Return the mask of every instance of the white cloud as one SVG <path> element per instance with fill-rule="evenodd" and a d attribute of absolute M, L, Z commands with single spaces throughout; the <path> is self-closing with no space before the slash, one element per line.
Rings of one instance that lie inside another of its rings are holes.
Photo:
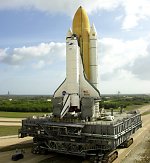
<path fill-rule="evenodd" d="M 135 60 L 143 57 L 148 55 L 147 49 L 148 45 L 148 41 L 144 40 L 145 39 L 140 39 L 129 41 L 124 41 L 119 39 L 111 38 L 103 38 L 103 39 L 99 41 L 99 46 L 101 47 L 99 53 L 103 56 L 100 56 L 100 65 L 102 65 L 101 69 L 101 73 L 103 74 L 116 72 L 114 71 L 117 69 L 118 69 L 122 68 L 126 66 L 131 66 L 133 65 Z"/>
<path fill-rule="evenodd" d="M 140 59 L 138 59 L 136 60 L 134 65 L 130 67 L 129 66 L 129 70 L 139 78 L 139 79 L 144 80 L 150 80 L 150 70 L 149 72 L 150 68 L 150 52 L 149 55 L 146 56 Z"/>
<path fill-rule="evenodd" d="M 50 64 L 54 61 L 52 60 L 56 60 L 56 58 L 63 59 L 65 55 L 65 43 L 56 43 L 52 42 L 50 43 L 42 43 L 36 46 L 34 46 L 15 48 L 11 51 L 10 52 L 8 48 L 4 49 L 1 49 L 0 52 L 0 62 L 3 63 L 13 65 L 20 65 L 24 63 L 29 61 L 30 62 L 34 62 L 33 67 L 38 68 L 42 68 L 44 65 L 44 61 L 46 66 L 46 64 Z"/>
<path fill-rule="evenodd" d="M 46 65 L 45 61 L 41 60 L 37 63 L 34 63 L 32 64 L 33 68 L 37 69 L 41 69 L 42 68 Z"/>
<path fill-rule="evenodd" d="M 149 44 L 148 40 L 146 39 L 140 39 L 129 41 L 125 41 L 120 39 L 112 38 L 102 38 L 102 39 L 98 41 L 99 52 L 98 50 L 100 65 L 100 74 L 103 80 L 110 80 L 115 77 L 121 78 L 133 75 L 135 74 L 131 74 L 133 67 L 135 67 L 135 62 L 136 64 L 138 60 L 143 60 L 143 58 L 146 58 L 149 54 L 148 50 Z M 61 61 L 65 61 L 66 52 L 65 51 L 65 43 L 56 43 L 53 42 L 49 43 L 42 43 L 36 46 L 34 46 L 15 48 L 11 51 L 8 49 L 1 49 L 0 52 L 0 62 L 3 63 L 16 66 L 25 65 L 28 63 L 32 68 L 39 69 L 43 68 L 48 65 L 53 64 L 60 64 Z"/>
<path fill-rule="evenodd" d="M 150 18 L 150 1 L 148 0 L 124 0 L 122 4 L 125 10 L 125 17 L 123 23 L 123 29 L 130 29 L 136 26 L 141 22 L 139 21 L 147 18 Z"/>
<path fill-rule="evenodd" d="M 8 48 L 4 48 L 6 49 L 0 49 L 0 62 L 4 60 L 4 59 L 7 55 L 7 52 Z"/>
<path fill-rule="evenodd" d="M 58 67 L 63 59 L 63 65 L 65 65 L 65 43 L 44 43 L 34 46 L 15 48 L 13 50 L 7 49 L 0 49 L 0 63 L 12 65 L 15 67 L 13 70 L 11 66 L 8 66 L 8 71 L 6 73 L 2 71 L 0 72 L 3 77 L 0 81 L 1 85 L 5 85 L 5 87 L 0 90 L 4 92 L 9 89 L 11 92 L 20 93 L 42 93 L 42 94 L 46 93 L 53 92 L 65 78 L 65 69 L 59 68 Z M 148 39 L 139 39 L 130 41 L 126 41 L 118 39 L 112 38 L 103 38 L 98 41 L 99 51 L 98 50 L 100 65 L 100 89 L 101 93 L 117 93 L 118 89 L 122 93 L 148 93 L 150 90 L 149 83 L 149 64 L 150 54 L 149 47 L 150 47 Z M 15 68 L 22 65 L 26 66 L 27 71 L 31 71 L 26 74 L 22 73 L 22 69 Z M 50 68 L 44 67 L 50 64 L 54 64 Z M 42 71 L 36 71 L 38 69 L 42 69 Z M 44 86 L 39 88 L 39 85 L 43 85 Z M 21 75 L 18 76 L 18 70 Z M 146 63 L 144 59 L 148 60 Z M 32 71 L 32 68 L 36 70 Z M 11 81 L 11 84 L 8 82 Z"/>
<path fill-rule="evenodd" d="M 53 1 L 43 0 L 10 0 L 0 0 L 0 9 L 17 9 L 22 8 L 27 9 L 31 9 L 33 8 L 41 11 L 46 12 L 53 14 L 58 13 L 63 13 L 72 16 L 80 5 L 86 8 L 86 10 L 89 14 L 95 12 L 99 10 L 108 10 L 108 11 L 116 9 L 117 7 L 121 7 L 124 11 L 124 19 L 122 16 L 122 28 L 128 30 L 133 28 L 137 26 L 140 22 L 140 20 L 150 18 L 150 10 L 149 12 L 150 6 L 150 1 L 148 0 L 88 0 L 90 1 L 80 0 L 73 1 L 67 0 L 57 0 Z"/>
<path fill-rule="evenodd" d="M 55 43 L 51 42 L 53 43 L 48 44 L 42 43 L 37 46 L 25 47 L 25 46 L 21 48 L 15 48 L 14 50 L 14 54 L 21 54 L 21 56 L 25 56 L 27 57 L 31 56 L 34 57 L 34 56 L 38 57 L 46 55 L 50 52 L 51 48 L 51 47 L 55 46 Z"/>
<path fill-rule="evenodd" d="M 0 3 L 0 7 L 1 9 L 5 9 L 10 8 L 8 9 L 15 8 L 21 8 L 19 7 L 26 8 L 35 8 L 39 10 L 48 12 L 53 13 L 66 13 L 70 15 L 70 14 L 72 15 L 76 10 L 79 6 L 84 6 L 86 9 L 88 13 L 90 13 L 94 11 L 94 10 L 101 9 L 111 10 L 117 6 L 120 2 L 122 0 L 89 0 L 88 2 L 84 0 L 75 0 L 77 1 L 63 0 L 64 1 L 60 0 L 51 1 L 43 0 L 12 0 L 1 0 Z"/>

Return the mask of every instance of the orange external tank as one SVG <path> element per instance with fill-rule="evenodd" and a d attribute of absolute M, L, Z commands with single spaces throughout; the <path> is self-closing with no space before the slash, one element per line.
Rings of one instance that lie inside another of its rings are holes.
<path fill-rule="evenodd" d="M 80 6 L 76 12 L 74 18 L 73 17 L 73 22 L 72 27 L 73 33 L 77 35 L 79 40 L 80 50 L 81 55 L 83 63 L 84 70 L 87 78 L 90 82 L 90 56 L 89 52 L 90 54 L 89 47 L 89 38 L 90 28 L 90 24 L 88 16 L 86 12 L 83 8 L 83 7 Z"/>

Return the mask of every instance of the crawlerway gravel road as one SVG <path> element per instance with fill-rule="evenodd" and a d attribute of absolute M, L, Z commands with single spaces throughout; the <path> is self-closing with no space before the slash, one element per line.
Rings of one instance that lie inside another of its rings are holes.
<path fill-rule="evenodd" d="M 19 118 L 6 118 L 0 117 L 0 126 L 21 126 L 21 123 L 23 119 Z"/>
<path fill-rule="evenodd" d="M 118 160 L 117 158 L 114 162 L 115 163 L 135 163 L 135 159 L 138 159 L 140 153 L 144 152 L 144 145 L 143 145 L 150 136 L 150 124 L 149 126 L 150 120 L 150 114 L 142 115 L 143 127 L 136 132 L 133 136 L 134 142 L 129 148 L 121 149 L 118 150 L 119 154 Z M 49 163 L 53 162 L 54 163 L 69 163 L 69 162 L 58 160 L 58 156 L 56 159 L 57 161 L 54 161 L 55 159 L 54 159 L 56 156 L 52 154 L 48 155 L 34 155 L 31 153 L 31 149 L 26 149 L 26 151 L 24 159 L 17 161 L 20 163 L 38 163 L 42 160 L 49 158 L 48 160 Z M 20 143 L 27 140 L 31 141 L 31 138 L 27 138 L 19 139 L 17 137 L 13 137 L 5 138 L 5 140 L 3 136 L 3 138 L 0 138 L 0 149 L 6 146 L 18 143 Z M 16 151 L 8 151 L 6 152 L 1 152 L 0 155 L 0 162 L 12 163 L 14 161 L 11 161 L 11 155 Z M 142 113 L 149 111 L 150 111 L 150 105 L 146 105 L 148 106 L 145 106 L 138 110 Z M 70 159 L 70 163 L 78 163 L 81 161 L 77 161 L 73 159 Z M 9 121 L 5 122 L 8 123 L 8 122 Z M 10 124 L 12 122 L 11 120 Z M 53 161 L 50 161 L 52 159 Z M 4 119 L 3 120 L 4 122 Z"/>

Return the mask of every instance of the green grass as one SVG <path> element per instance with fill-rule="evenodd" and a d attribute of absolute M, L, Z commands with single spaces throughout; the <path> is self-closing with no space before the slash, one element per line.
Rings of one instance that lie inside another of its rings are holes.
<path fill-rule="evenodd" d="M 30 112 L 32 113 L 28 112 L 27 113 L 25 112 L 0 112 L 0 117 L 11 118 L 26 118 L 34 115 L 39 116 L 46 114 L 48 113 L 44 113 Z"/>
<path fill-rule="evenodd" d="M 13 135 L 18 135 L 18 129 L 21 127 L 17 126 L 0 126 L 0 136 L 4 136 Z"/>
<path fill-rule="evenodd" d="M 143 107 L 144 106 L 146 105 L 129 105 L 131 106 L 126 106 L 128 107 L 122 109 L 125 111 L 128 111 L 137 110 Z M 113 111 L 117 111 L 116 112 L 121 110 L 119 108 L 115 108 L 114 110 L 113 108 Z M 111 111 L 111 109 L 106 109 L 106 111 Z"/>
<path fill-rule="evenodd" d="M 131 106 L 127 106 L 125 109 L 125 110 L 130 111 L 139 109 L 143 106 L 145 105 L 129 105 Z"/>

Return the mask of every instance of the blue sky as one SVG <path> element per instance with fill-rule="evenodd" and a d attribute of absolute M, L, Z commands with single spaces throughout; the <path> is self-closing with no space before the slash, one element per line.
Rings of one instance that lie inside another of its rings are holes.
<path fill-rule="evenodd" d="M 116 93 L 119 91 L 122 93 L 150 93 L 150 40 L 150 23 L 149 25 L 150 19 L 150 0 L 91 0 L 87 1 L 79 0 L 74 1 L 66 0 L 57 0 L 53 1 L 43 0 L 0 0 L 0 94 L 6 94 L 8 91 L 12 94 L 52 94 L 65 77 L 65 39 L 67 31 L 72 25 L 72 19 L 75 12 L 80 5 L 84 7 L 89 15 L 90 23 L 94 23 L 96 27 L 98 35 L 99 76 L 99 89 L 102 94 L 109 93 Z"/>

